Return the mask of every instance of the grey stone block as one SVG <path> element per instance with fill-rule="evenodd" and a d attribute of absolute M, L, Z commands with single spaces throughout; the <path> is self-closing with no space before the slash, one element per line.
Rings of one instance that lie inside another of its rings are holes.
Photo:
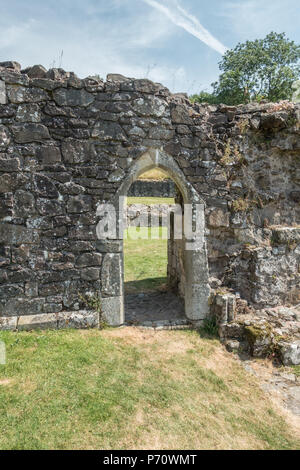
<path fill-rule="evenodd" d="M 47 329 L 56 329 L 58 324 L 57 317 L 56 313 L 46 313 L 44 314 L 34 315 L 20 316 L 18 319 L 17 329 L 20 330 Z"/>
<path fill-rule="evenodd" d="M 123 325 L 125 320 L 123 298 L 121 297 L 107 297 L 102 299 L 102 309 L 105 321 L 111 326 L 119 326 Z"/>
<path fill-rule="evenodd" d="M 117 254 L 112 254 L 110 253 L 105 255 L 102 266 L 101 277 L 102 286 L 101 291 L 103 295 L 110 296 L 118 296 L 121 294 L 122 272 L 122 262 L 121 255 Z"/>
<path fill-rule="evenodd" d="M 58 320 L 58 328 L 60 329 L 69 328 L 80 329 L 97 328 L 99 325 L 99 314 L 96 312 L 82 310 L 79 311 L 71 312 L 59 312 L 57 316 Z"/>
<path fill-rule="evenodd" d="M 0 242 L 13 245 L 28 244 L 32 244 L 36 243 L 39 239 L 39 233 L 35 230 L 29 229 L 19 225 L 5 224 L 0 224 Z"/>
<path fill-rule="evenodd" d="M 54 99 L 59 106 L 80 106 L 85 107 L 94 102 L 94 96 L 90 93 L 84 90 L 67 89 L 61 88 L 54 91 L 53 94 Z"/>
<path fill-rule="evenodd" d="M 41 124 L 31 123 L 27 123 L 23 124 L 19 124 L 12 127 L 12 131 L 15 139 L 17 143 L 21 143 L 42 142 L 51 138 L 48 130 L 45 126 Z"/>
<path fill-rule="evenodd" d="M 0 81 L 0 104 L 6 104 L 6 89 L 5 82 L 1 80 Z"/>

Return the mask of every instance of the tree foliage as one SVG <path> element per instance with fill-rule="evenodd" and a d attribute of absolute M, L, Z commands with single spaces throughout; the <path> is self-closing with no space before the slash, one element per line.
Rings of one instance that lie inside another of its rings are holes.
<path fill-rule="evenodd" d="M 292 85 L 299 77 L 300 69 L 299 65 L 300 55 L 300 46 L 287 39 L 285 33 L 279 34 L 271 31 L 265 38 L 238 44 L 234 49 L 227 51 L 219 65 L 219 67 L 222 72 L 218 81 L 212 84 L 213 88 L 213 94 L 203 92 L 198 95 L 200 100 L 207 95 L 211 104 L 214 99 L 216 101 L 212 104 L 223 103 L 232 105 L 250 102 L 254 100 L 259 101 L 262 99 L 275 102 L 280 100 L 291 99 L 293 92 Z M 193 101 L 198 101 L 194 94 Z"/>
<path fill-rule="evenodd" d="M 190 99 L 194 104 L 194 102 L 199 103 L 208 103 L 213 105 L 221 103 L 220 102 L 218 98 L 215 94 L 206 92 L 207 91 L 202 91 L 198 94 L 195 94 L 190 97 Z"/>

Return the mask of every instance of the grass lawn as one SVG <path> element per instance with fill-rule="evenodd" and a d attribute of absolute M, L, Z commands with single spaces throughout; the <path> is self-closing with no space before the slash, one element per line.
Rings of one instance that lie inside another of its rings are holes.
<path fill-rule="evenodd" d="M 7 349 L 7 365 L 0 365 L 0 449 L 237 449 L 295 449 L 300 447 L 296 432 L 272 405 L 257 384 L 255 378 L 247 374 L 236 359 L 224 350 L 217 340 L 206 338 L 194 331 L 163 331 L 157 332 L 132 328 L 79 331 L 74 330 L 22 332 L 0 332 L 0 339 L 5 341 Z"/>
<path fill-rule="evenodd" d="M 292 423 L 287 423 L 279 410 L 273 406 L 254 378 L 244 370 L 234 356 L 225 351 L 217 340 L 195 331 L 156 331 L 133 328 L 79 331 L 72 330 L 21 332 L 17 333 L 0 331 L 0 339 L 6 343 L 7 365 L 0 365 L 0 449 L 242 449 L 295 449 L 300 447 L 299 436 Z M 150 240 L 148 228 L 141 228 L 142 240 L 131 239 L 136 229 L 130 227 L 125 245 L 125 269 L 127 285 L 136 290 L 147 290 L 161 287 L 166 281 L 167 248 L 166 229 L 151 229 L 158 239 Z"/>
<path fill-rule="evenodd" d="M 146 291 L 161 288 L 166 285 L 167 281 L 167 227 L 149 229 L 142 226 L 138 232 L 135 227 L 130 227 L 127 231 L 127 239 L 124 240 L 124 256 L 125 278 L 125 289 L 127 292 Z M 142 235 L 142 239 L 135 240 L 137 234 Z"/>

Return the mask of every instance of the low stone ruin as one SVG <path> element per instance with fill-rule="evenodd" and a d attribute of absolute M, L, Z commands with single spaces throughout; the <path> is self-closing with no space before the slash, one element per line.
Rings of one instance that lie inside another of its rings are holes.
<path fill-rule="evenodd" d="M 225 293 L 220 290 L 216 292 L 212 302 L 212 312 L 216 319 L 219 335 L 222 341 L 230 352 L 247 353 L 256 358 L 272 358 L 280 359 L 284 365 L 296 365 L 300 364 L 300 305 L 291 307 L 282 307 L 268 308 L 260 310 L 255 310 L 249 306 L 248 302 L 232 294 Z"/>
<path fill-rule="evenodd" d="M 201 205 L 205 222 L 202 246 L 192 251 L 186 249 L 185 241 L 169 240 L 169 269 L 171 285 L 185 298 L 185 314 L 192 323 L 201 324 L 211 313 L 214 296 L 220 289 L 247 302 L 252 314 L 269 325 L 273 317 L 266 313 L 279 306 L 297 306 L 300 302 L 299 264 L 300 260 L 300 146 L 299 131 L 300 105 L 288 102 L 252 104 L 236 106 L 192 104 L 186 95 L 172 94 L 161 84 L 110 74 L 105 82 L 97 76 L 80 79 L 74 73 L 34 66 L 23 70 L 17 62 L 1 62 L 0 67 L 0 323 L 2 328 L 63 327 L 67 326 L 86 327 L 97 325 L 99 318 L 81 299 L 100 294 L 104 314 L 111 325 L 124 324 L 123 243 L 119 237 L 99 241 L 96 232 L 99 205 L 107 203 L 119 211 L 119 197 L 128 196 L 130 189 L 142 172 L 158 167 L 164 170 L 175 183 L 181 204 Z"/>

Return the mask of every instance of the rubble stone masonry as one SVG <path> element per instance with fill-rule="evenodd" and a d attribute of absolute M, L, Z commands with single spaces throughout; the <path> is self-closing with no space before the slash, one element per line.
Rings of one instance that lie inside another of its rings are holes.
<path fill-rule="evenodd" d="M 9 329 L 34 327 L 97 326 L 97 316 L 84 305 L 81 298 L 89 293 L 100 293 L 108 321 L 115 325 L 121 324 L 120 299 L 123 295 L 122 264 L 122 241 L 116 240 L 100 241 L 96 237 L 97 211 L 98 204 L 113 201 L 123 184 L 132 178 L 132 170 L 148 152 L 159 152 L 172 162 L 184 186 L 205 203 L 205 240 L 206 250 L 201 266 L 207 262 L 209 279 L 198 271 L 193 282 L 200 290 L 202 283 L 210 285 L 200 293 L 208 299 L 213 291 L 224 288 L 236 292 L 255 309 L 300 303 L 300 142 L 299 135 L 300 105 L 287 102 L 253 104 L 237 106 L 214 106 L 194 104 L 184 94 L 172 94 L 162 85 L 146 80 L 138 80 L 110 74 L 105 82 L 98 77 L 79 78 L 73 73 L 37 66 L 24 70 L 15 62 L 0 63 L 0 327 Z M 179 263 L 173 255 L 170 269 Z"/>

